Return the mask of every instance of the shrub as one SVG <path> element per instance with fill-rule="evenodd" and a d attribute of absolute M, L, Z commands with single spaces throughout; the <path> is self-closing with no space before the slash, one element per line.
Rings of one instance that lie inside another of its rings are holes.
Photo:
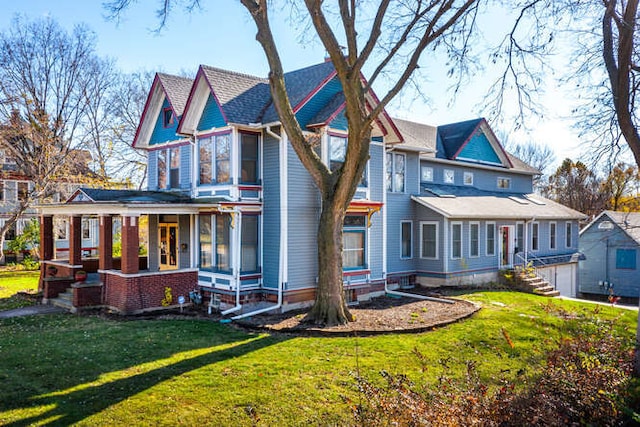
<path fill-rule="evenodd" d="M 631 343 L 623 341 L 615 332 L 616 321 L 607 322 L 594 318 L 568 318 L 564 321 L 572 331 L 571 338 L 562 338 L 546 357 L 546 365 L 539 373 L 517 388 L 515 383 L 502 380 L 502 385 L 490 391 L 477 374 L 475 362 L 466 362 L 466 373 L 463 379 L 456 380 L 448 376 L 450 361 L 442 361 L 445 372 L 432 387 L 419 388 L 405 376 L 383 372 L 385 386 L 378 386 L 359 377 L 358 384 L 364 403 L 355 407 L 355 417 L 360 424 L 373 426 L 392 425 L 420 426 L 425 425 L 464 425 L 507 426 L 534 425 L 547 426 L 584 425 L 613 426 L 622 424 L 638 417 L 634 410 L 638 397 L 631 390 L 639 385 L 631 381 L 632 358 Z M 417 361 L 426 360 L 416 349 Z"/>

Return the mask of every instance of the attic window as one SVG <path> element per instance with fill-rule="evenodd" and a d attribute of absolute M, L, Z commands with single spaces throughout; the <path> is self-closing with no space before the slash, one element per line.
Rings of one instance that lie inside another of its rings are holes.
<path fill-rule="evenodd" d="M 163 109 L 163 127 L 167 128 L 168 127 L 173 126 L 174 122 L 174 117 L 172 109 L 169 107 Z"/>

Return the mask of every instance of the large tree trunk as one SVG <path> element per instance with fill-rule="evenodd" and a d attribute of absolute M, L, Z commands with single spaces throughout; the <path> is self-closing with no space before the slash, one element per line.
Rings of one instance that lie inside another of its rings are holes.
<path fill-rule="evenodd" d="M 318 264 L 319 270 L 316 299 L 313 307 L 306 317 L 306 321 L 318 324 L 327 325 L 343 324 L 353 320 L 353 316 L 349 311 L 345 301 L 343 287 L 342 252 L 342 237 L 345 212 L 341 207 L 342 203 L 334 200 L 323 200 L 317 238 L 318 244 Z"/>

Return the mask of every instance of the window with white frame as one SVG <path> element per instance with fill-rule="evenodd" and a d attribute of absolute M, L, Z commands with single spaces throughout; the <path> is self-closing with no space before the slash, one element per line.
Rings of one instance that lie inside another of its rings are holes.
<path fill-rule="evenodd" d="M 68 237 L 68 226 L 69 224 L 67 219 L 65 219 L 54 217 L 54 230 L 56 238 L 56 239 L 61 240 L 66 240 Z"/>
<path fill-rule="evenodd" d="M 175 189 L 180 187 L 179 179 L 180 177 L 180 147 L 174 147 L 169 150 L 169 159 L 170 157 L 169 166 L 169 188 Z"/>
<path fill-rule="evenodd" d="M 199 215 L 199 247 L 200 269 L 205 270 L 211 270 L 213 265 L 212 238 L 212 215 Z"/>
<path fill-rule="evenodd" d="M 499 177 L 497 179 L 497 188 L 502 189 L 510 189 L 511 187 L 511 178 Z"/>
<path fill-rule="evenodd" d="M 231 142 L 231 133 L 226 133 L 203 138 L 198 140 L 199 166 L 199 185 L 216 184 L 225 184 L 230 183 L 230 164 Z"/>
<path fill-rule="evenodd" d="M 405 186 L 405 164 L 406 158 L 404 154 L 398 153 L 386 153 L 386 181 L 387 191 L 392 192 L 404 192 Z"/>
<path fill-rule="evenodd" d="M 412 221 L 401 221 L 401 259 L 407 259 L 412 257 Z"/>
<path fill-rule="evenodd" d="M 5 181 L 1 180 L 0 181 L 0 201 L 6 200 L 5 199 L 4 191 L 5 187 Z"/>
<path fill-rule="evenodd" d="M 259 161 L 259 134 L 242 132 L 240 133 L 241 145 L 240 163 L 241 171 L 240 182 L 244 184 L 257 184 L 259 180 L 259 173 L 258 169 Z"/>
<path fill-rule="evenodd" d="M 366 233 L 367 217 L 364 215 L 346 215 L 344 220 L 343 233 L 343 251 L 342 255 L 343 261 L 343 267 L 345 270 L 366 269 Z"/>
<path fill-rule="evenodd" d="M 463 177 L 463 181 L 464 185 L 472 186 L 474 182 L 474 174 L 471 172 L 464 172 Z"/>
<path fill-rule="evenodd" d="M 532 223 L 531 249 L 535 251 L 539 250 L 539 223 L 535 222 Z"/>
<path fill-rule="evenodd" d="M 428 166 L 421 166 L 421 182 L 432 182 L 433 180 L 433 168 Z"/>
<path fill-rule="evenodd" d="M 91 231 L 91 222 L 89 218 L 82 218 L 81 226 L 82 238 L 83 239 L 91 239 L 92 232 Z"/>
<path fill-rule="evenodd" d="M 486 222 L 486 256 L 495 256 L 495 246 L 496 238 L 495 240 L 496 232 L 496 224 L 492 222 Z"/>
<path fill-rule="evenodd" d="M 157 153 L 157 184 L 159 189 L 163 189 L 167 188 L 167 166 L 168 160 L 167 158 L 168 154 L 167 150 L 158 150 Z"/>
<path fill-rule="evenodd" d="M 566 248 L 568 248 L 572 247 L 572 230 L 573 230 L 571 222 L 566 222 L 565 225 L 565 244 Z"/>
<path fill-rule="evenodd" d="M 199 226 L 199 260 L 201 269 L 224 273 L 230 273 L 232 268 L 231 261 L 232 248 L 231 245 L 231 215 L 227 214 L 203 214 L 199 216 L 198 224 Z"/>
<path fill-rule="evenodd" d="M 516 247 L 518 252 L 524 252 L 525 249 L 524 224 L 525 223 L 519 222 L 516 225 Z"/>
<path fill-rule="evenodd" d="M 329 166 L 331 171 L 335 171 L 341 167 L 345 160 L 348 140 L 346 136 L 329 135 Z M 367 184 L 367 169 L 366 166 L 362 177 L 358 185 L 364 188 Z"/>
<path fill-rule="evenodd" d="M 549 248 L 552 249 L 556 249 L 557 247 L 557 226 L 556 222 L 550 222 L 549 227 L 550 228 L 549 233 L 550 242 L 549 243 Z"/>
<path fill-rule="evenodd" d="M 439 245 L 438 234 L 438 222 L 430 221 L 425 222 L 421 222 L 420 225 L 421 253 L 421 258 L 434 259 L 438 258 Z"/>
<path fill-rule="evenodd" d="M 248 273 L 257 272 L 260 270 L 259 263 L 259 215 L 243 215 L 242 219 L 241 234 L 241 273 Z"/>
<path fill-rule="evenodd" d="M 477 222 L 470 222 L 469 233 L 470 257 L 478 257 L 480 254 L 480 224 Z"/>
<path fill-rule="evenodd" d="M 462 249 L 463 245 L 462 230 L 462 223 L 456 222 L 451 224 L 451 258 L 456 259 L 462 258 Z"/>
<path fill-rule="evenodd" d="M 455 181 L 455 171 L 451 169 L 445 169 L 443 172 L 443 179 L 444 183 L 453 184 Z"/>

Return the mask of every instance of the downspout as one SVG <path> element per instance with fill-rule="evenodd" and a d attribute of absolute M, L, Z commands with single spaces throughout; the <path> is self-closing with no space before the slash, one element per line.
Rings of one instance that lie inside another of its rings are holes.
<path fill-rule="evenodd" d="M 276 305 L 237 315 L 230 319 L 237 320 L 282 308 L 284 284 L 287 278 L 285 270 L 287 266 L 285 259 L 286 252 L 285 245 L 287 238 L 285 233 L 288 228 L 288 220 L 287 211 L 288 207 L 287 180 L 287 169 L 286 165 L 287 155 L 287 148 L 282 137 L 278 135 L 271 130 L 271 125 L 265 128 L 267 134 L 279 141 L 280 153 L 280 183 L 281 189 L 280 194 L 284 196 L 284 201 L 280 199 L 280 217 L 281 221 L 280 234 L 278 285 L 278 297 Z"/>

